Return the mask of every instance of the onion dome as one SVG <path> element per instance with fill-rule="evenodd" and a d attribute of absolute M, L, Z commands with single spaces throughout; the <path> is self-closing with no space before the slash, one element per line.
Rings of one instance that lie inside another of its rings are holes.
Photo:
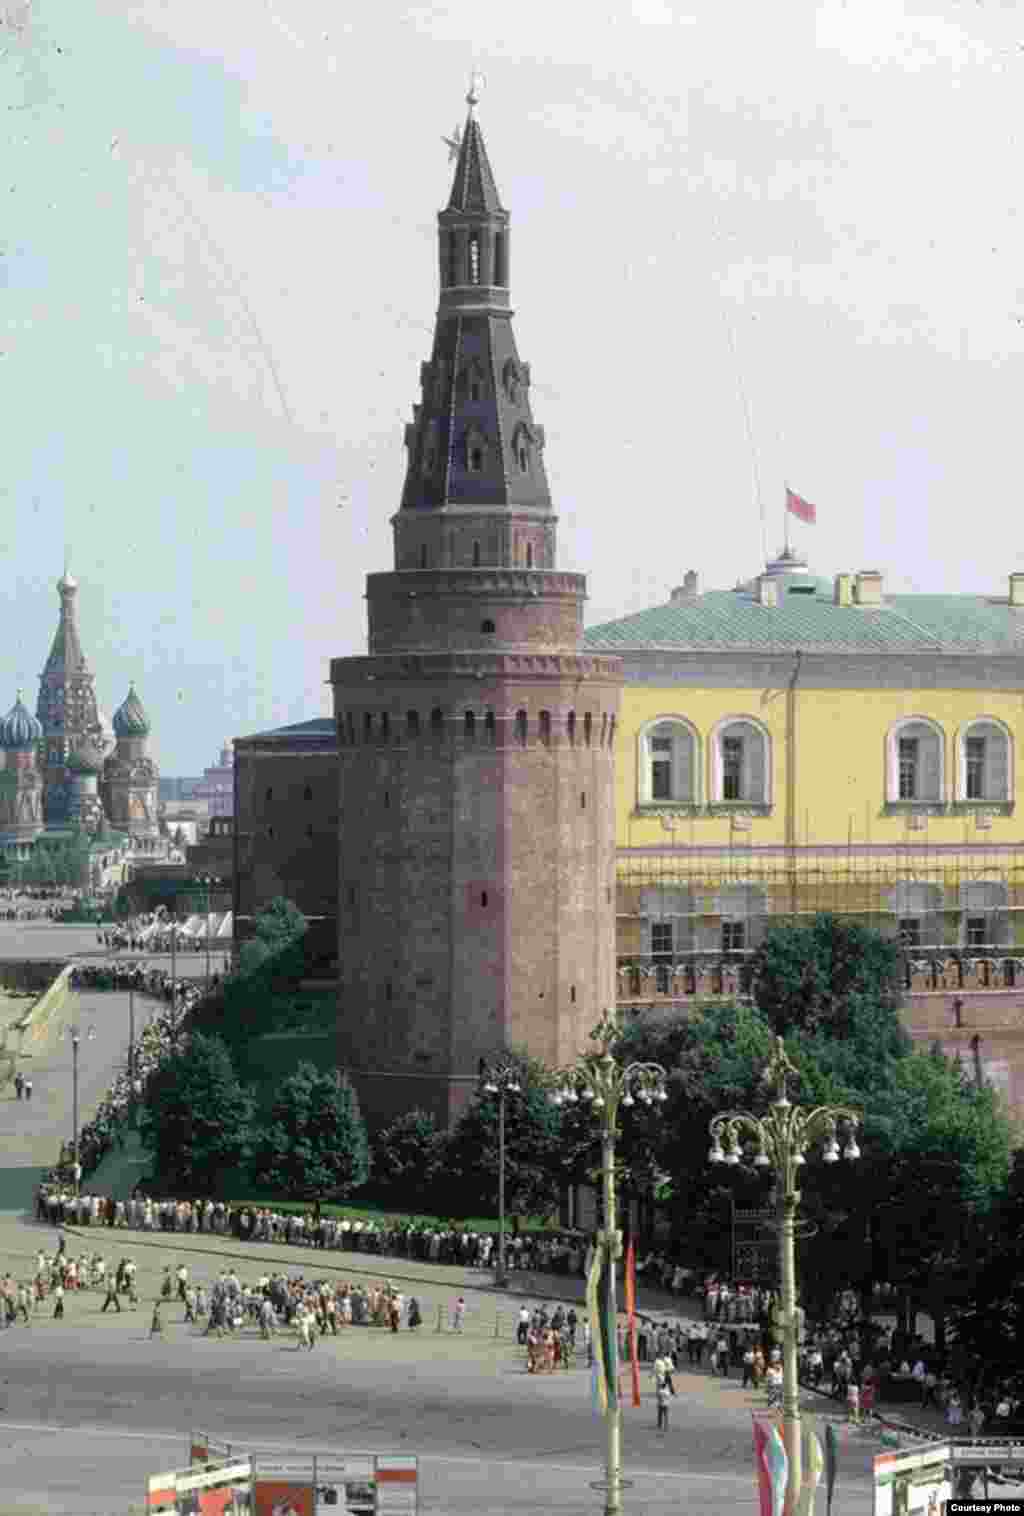
<path fill-rule="evenodd" d="M 132 682 L 127 697 L 123 703 L 115 712 L 113 719 L 113 729 L 116 737 L 144 737 L 149 735 L 150 727 L 148 717 Z"/>
<path fill-rule="evenodd" d="M 95 743 L 87 740 L 69 753 L 66 762 L 66 766 L 72 773 L 83 774 L 99 774 L 103 768 L 104 756 L 102 747 Z"/>
<path fill-rule="evenodd" d="M 0 722 L 0 748 L 7 750 L 29 749 L 42 738 L 43 730 L 41 723 L 25 706 L 22 701 L 22 692 L 19 688 L 14 706 Z"/>

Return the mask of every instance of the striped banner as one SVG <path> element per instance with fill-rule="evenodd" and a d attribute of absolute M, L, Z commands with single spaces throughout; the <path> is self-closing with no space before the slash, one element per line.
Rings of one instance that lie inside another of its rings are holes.
<path fill-rule="evenodd" d="M 618 1408 L 617 1324 L 614 1312 L 610 1270 L 613 1266 L 607 1241 L 596 1246 L 587 1287 L 587 1300 L 593 1340 L 595 1411 L 603 1415 Z"/>
<path fill-rule="evenodd" d="M 636 1306 L 635 1241 L 631 1235 L 627 1251 L 625 1273 L 625 1303 L 627 1315 L 629 1342 L 629 1356 L 632 1374 L 632 1403 L 635 1409 L 641 1405 L 640 1376 L 637 1339 Z"/>

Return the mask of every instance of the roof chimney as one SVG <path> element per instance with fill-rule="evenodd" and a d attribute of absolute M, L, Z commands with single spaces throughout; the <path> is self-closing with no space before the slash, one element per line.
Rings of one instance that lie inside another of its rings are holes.
<path fill-rule="evenodd" d="M 1024 606 L 1024 572 L 1014 572 L 1009 575 L 1009 604 L 1013 607 L 1019 607 Z"/>
<path fill-rule="evenodd" d="M 840 573 L 835 576 L 834 583 L 834 603 L 838 606 L 851 606 L 853 602 L 853 576 L 849 573 Z"/>
<path fill-rule="evenodd" d="M 684 575 L 683 584 L 672 589 L 670 599 L 672 603 L 695 601 L 699 596 L 699 584 L 697 571 L 689 570 Z"/>
<path fill-rule="evenodd" d="M 756 601 L 763 606 L 770 607 L 778 607 L 778 584 L 776 579 L 766 574 L 761 574 L 755 582 Z"/>
<path fill-rule="evenodd" d="M 880 571 L 873 570 L 863 570 L 856 574 L 854 584 L 854 594 L 855 602 L 861 606 L 880 606 L 882 602 L 883 577 Z"/>

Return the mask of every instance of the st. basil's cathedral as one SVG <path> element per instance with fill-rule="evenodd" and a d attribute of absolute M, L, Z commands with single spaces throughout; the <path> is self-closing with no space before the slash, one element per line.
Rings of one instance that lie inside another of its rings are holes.
<path fill-rule="evenodd" d="M 59 622 L 40 682 L 35 715 L 24 705 L 20 689 L 13 707 L 0 721 L 0 851 L 9 857 L 26 858 L 38 840 L 104 835 L 133 853 L 159 853 L 165 846 L 159 831 L 157 811 L 158 769 L 146 750 L 151 726 L 133 683 L 110 723 L 98 705 L 94 675 L 83 652 L 76 616 L 77 582 L 66 571 L 57 583 L 60 605 Z"/>

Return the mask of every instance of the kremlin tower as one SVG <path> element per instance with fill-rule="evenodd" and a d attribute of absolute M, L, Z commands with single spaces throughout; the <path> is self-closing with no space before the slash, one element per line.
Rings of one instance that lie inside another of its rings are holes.
<path fill-rule="evenodd" d="M 429 1107 L 444 1125 L 453 1123 L 477 1086 L 479 1060 L 520 1046 L 554 1066 L 572 1059 L 615 996 L 613 743 L 621 680 L 620 660 L 581 651 L 585 577 L 556 567 L 556 527 L 544 462 L 545 433 L 532 414 L 530 369 L 516 350 L 509 296 L 510 230 L 487 156 L 471 93 L 450 198 L 438 217 L 440 292 L 432 353 L 420 373 L 421 395 L 405 435 L 407 466 L 400 507 L 393 519 L 394 568 L 368 577 L 369 656 L 334 659 L 331 668 L 340 762 L 339 1055 L 374 1126 L 413 1106 Z"/>

